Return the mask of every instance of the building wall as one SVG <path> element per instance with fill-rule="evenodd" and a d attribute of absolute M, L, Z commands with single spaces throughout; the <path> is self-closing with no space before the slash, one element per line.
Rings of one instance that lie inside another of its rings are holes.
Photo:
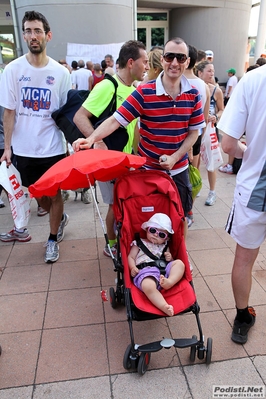
<path fill-rule="evenodd" d="M 169 37 L 179 36 L 200 50 L 212 49 L 215 55 L 214 62 L 216 73 L 221 83 L 227 80 L 226 70 L 232 67 L 236 68 L 238 77 L 243 76 L 249 23 L 252 0 L 236 0 L 232 1 L 212 0 L 192 0 L 188 1 L 170 0 L 138 0 L 138 7 L 154 8 L 159 7 L 169 8 Z M 43 13 L 49 21 L 53 35 L 53 39 L 48 45 L 48 54 L 55 59 L 65 58 L 67 53 L 67 43 L 94 44 L 119 43 L 134 38 L 134 27 L 133 18 L 134 0 L 80 0 L 76 3 L 72 0 L 47 0 L 43 2 L 36 0 L 20 0 L 15 2 L 17 9 L 17 21 L 21 35 L 21 21 L 25 11 L 34 9 Z M 23 54 L 27 51 L 25 44 L 21 39 Z"/>
<path fill-rule="evenodd" d="M 225 6 L 220 8 L 204 8 L 200 7 L 190 8 L 178 8 L 171 11 L 169 18 L 169 38 L 176 36 L 180 36 L 188 43 L 195 46 L 197 49 L 206 50 L 212 50 L 214 53 L 214 63 L 216 74 L 220 82 L 225 82 L 228 78 L 226 71 L 232 67 L 236 69 L 239 77 L 243 75 L 245 62 L 249 23 L 251 6 L 250 1 L 238 1 L 238 8 L 232 6 L 228 1 Z"/>
<path fill-rule="evenodd" d="M 53 35 L 53 39 L 48 45 L 48 54 L 55 59 L 61 59 L 66 57 L 67 49 L 67 43 L 93 44 L 120 43 L 132 39 L 133 35 L 133 23 L 132 0 L 97 0 L 97 2 L 90 0 L 80 0 L 76 3 L 75 1 L 69 0 L 62 1 L 58 0 L 47 0 L 40 5 L 38 1 L 24 0 L 17 2 L 17 15 L 19 26 L 21 26 L 21 21 L 26 11 L 33 10 L 40 12 L 45 15 L 50 24 Z M 27 51 L 25 44 L 22 40 L 23 53 Z"/>

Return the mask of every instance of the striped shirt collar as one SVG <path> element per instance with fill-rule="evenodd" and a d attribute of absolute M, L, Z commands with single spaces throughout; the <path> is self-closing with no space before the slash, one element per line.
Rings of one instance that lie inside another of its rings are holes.
<path fill-rule="evenodd" d="M 162 71 L 159 75 L 156 80 L 156 95 L 167 95 L 168 97 L 168 93 L 166 92 L 162 82 L 162 77 L 164 73 L 164 71 Z M 192 89 L 192 86 L 184 75 L 182 75 L 181 78 L 181 90 L 180 94 L 181 94 L 188 91 Z"/>

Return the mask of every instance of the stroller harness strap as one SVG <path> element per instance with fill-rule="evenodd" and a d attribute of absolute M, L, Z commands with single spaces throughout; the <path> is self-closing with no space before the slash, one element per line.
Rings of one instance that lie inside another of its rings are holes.
<path fill-rule="evenodd" d="M 142 269 L 146 267 L 150 267 L 155 266 L 159 269 L 162 274 L 165 274 L 165 270 L 168 263 L 165 259 L 164 254 L 165 253 L 168 246 L 167 242 L 163 250 L 161 257 L 159 258 L 155 255 L 148 249 L 140 238 L 139 233 L 136 233 L 135 236 L 136 242 L 138 247 L 148 256 L 153 260 L 150 262 L 144 262 L 137 265 L 137 268 L 141 270 Z"/>

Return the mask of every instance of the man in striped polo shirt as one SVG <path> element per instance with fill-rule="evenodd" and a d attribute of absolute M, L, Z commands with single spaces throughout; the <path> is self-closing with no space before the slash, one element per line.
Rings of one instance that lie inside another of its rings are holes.
<path fill-rule="evenodd" d="M 136 118 L 140 118 L 138 154 L 147 158 L 145 166 L 148 169 L 162 170 L 170 173 L 177 186 L 180 196 L 185 215 L 192 209 L 192 202 L 191 187 L 188 174 L 188 152 L 197 139 L 198 135 L 198 129 L 205 127 L 204 116 L 202 110 L 200 95 L 197 89 L 192 87 L 183 74 L 189 63 L 188 48 L 185 42 L 180 38 L 175 38 L 170 40 L 165 44 L 162 59 L 163 70 L 157 79 L 141 85 L 125 100 L 112 117 L 102 124 L 86 139 L 79 139 L 73 143 L 74 150 L 89 148 L 96 142 L 109 135 L 120 125 L 125 126 Z"/>

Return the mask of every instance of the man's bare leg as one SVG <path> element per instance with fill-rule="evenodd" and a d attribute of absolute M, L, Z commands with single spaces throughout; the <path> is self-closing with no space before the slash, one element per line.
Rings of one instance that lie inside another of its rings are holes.
<path fill-rule="evenodd" d="M 39 199 L 38 198 L 41 207 L 48 211 L 50 215 L 50 233 L 54 235 L 57 235 L 58 229 L 62 218 L 63 212 L 63 202 L 61 192 L 59 189 L 55 197 L 43 197 Z"/>
<path fill-rule="evenodd" d="M 236 306 L 239 309 L 245 309 L 248 305 L 252 282 L 252 269 L 255 261 L 259 252 L 259 248 L 253 249 L 248 249 L 244 248 L 237 244 L 236 247 L 235 257 L 232 272 L 232 277 L 231 277 L 233 292 L 235 300 Z"/>

